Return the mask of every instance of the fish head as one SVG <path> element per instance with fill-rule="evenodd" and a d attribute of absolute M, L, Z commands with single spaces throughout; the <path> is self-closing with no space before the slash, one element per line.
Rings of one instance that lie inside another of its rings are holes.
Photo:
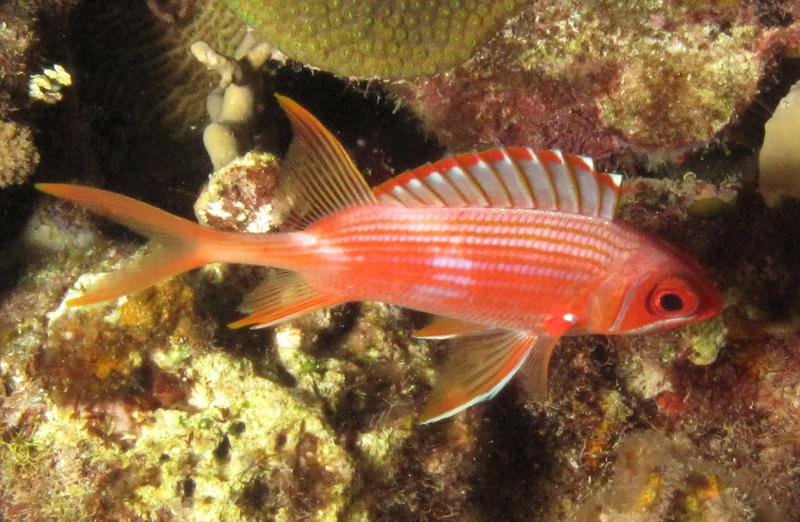
<path fill-rule="evenodd" d="M 711 318 L 717 315 L 721 310 L 723 302 L 721 294 L 699 263 L 688 255 L 671 246 L 654 239 L 648 238 L 638 249 L 607 278 L 599 290 L 592 296 L 587 314 L 590 328 L 594 333 L 615 334 L 637 334 L 655 332 Z"/>

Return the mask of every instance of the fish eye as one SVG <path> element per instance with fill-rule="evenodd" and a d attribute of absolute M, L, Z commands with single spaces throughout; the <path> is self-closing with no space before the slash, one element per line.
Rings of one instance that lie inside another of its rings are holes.
<path fill-rule="evenodd" d="M 658 303 L 661 308 L 666 311 L 671 312 L 675 312 L 683 310 L 684 305 L 683 301 L 679 295 L 675 293 L 664 293 L 658 297 Z"/>
<path fill-rule="evenodd" d="M 699 298 L 686 281 L 680 278 L 670 277 L 658 283 L 651 291 L 648 305 L 652 313 L 658 316 L 685 315 L 690 315 L 699 307 Z"/>

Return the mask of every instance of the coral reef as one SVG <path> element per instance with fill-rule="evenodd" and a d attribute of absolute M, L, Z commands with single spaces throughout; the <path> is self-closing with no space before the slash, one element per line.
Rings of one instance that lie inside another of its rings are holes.
<path fill-rule="evenodd" d="M 404 78 L 445 71 L 469 59 L 477 47 L 491 35 L 522 1 L 518 0 L 489 1 L 485 0 L 426 0 L 414 2 L 394 2 L 385 0 L 354 2 L 307 1 L 300 4 L 268 0 L 228 0 L 231 7 L 267 41 L 291 58 L 338 75 L 365 78 Z"/>
<path fill-rule="evenodd" d="M 290 57 L 341 75 L 380 76 L 384 81 L 355 83 L 272 57 L 262 68 L 242 54 L 243 24 L 221 1 L 29 0 L 0 4 L 0 165 L 4 199 L 0 255 L 0 520 L 756 520 L 790 522 L 800 518 L 798 432 L 800 428 L 800 227 L 800 207 L 792 200 L 767 208 L 756 188 L 760 134 L 766 115 L 800 75 L 788 55 L 800 51 L 800 8 L 796 2 L 521 2 L 497 3 L 468 46 L 440 35 L 457 33 L 471 2 L 440 2 L 426 15 L 442 41 L 419 37 L 416 50 L 371 47 L 362 61 L 342 59 L 347 48 L 321 28 L 296 49 L 282 40 L 290 25 L 261 34 Z M 241 298 L 273 270 L 212 265 L 116 301 L 72 310 L 62 303 L 94 278 L 143 253 L 131 236 L 61 201 L 34 201 L 26 185 L 39 158 L 36 177 L 102 185 L 174 210 L 217 228 L 253 232 L 280 229 L 284 210 L 275 198 L 280 150 L 289 141 L 288 125 L 274 106 L 271 90 L 294 96 L 331 127 L 374 186 L 396 171 L 438 158 L 437 140 L 453 151 L 501 143 L 560 148 L 596 155 L 625 172 L 620 218 L 696 255 L 726 294 L 725 313 L 711 321 L 675 331 L 614 338 L 576 336 L 563 339 L 553 357 L 548 402 L 533 401 L 521 382 L 507 387 L 493 400 L 433 426 L 414 425 L 448 349 L 459 348 L 412 338 L 428 318 L 379 303 L 352 303 L 310 314 L 270 330 L 228 330 Z M 208 121 L 208 96 L 222 102 L 229 87 L 246 111 L 210 110 L 232 140 L 208 151 L 219 167 L 212 174 L 199 135 Z M 319 2 L 308 2 L 316 21 L 329 18 Z M 298 2 L 277 5 L 282 20 L 299 20 L 287 14 Z M 194 41 L 202 41 L 200 64 L 189 52 Z M 415 2 L 393 2 L 417 16 Z M 32 81 L 44 99 L 30 100 Z M 434 72 L 405 82 L 389 79 Z"/>
<path fill-rule="evenodd" d="M 769 70 L 780 48 L 797 39 L 798 25 L 774 28 L 748 4 L 716 3 L 711 6 L 667 0 L 635 3 L 600 0 L 588 2 L 539 2 L 529 5 L 478 53 L 478 57 L 450 74 L 424 78 L 390 88 L 413 107 L 429 128 L 453 151 L 500 144 L 524 144 L 539 148 L 560 147 L 599 158 L 629 150 L 655 152 L 674 156 L 688 148 L 697 147 L 717 135 L 742 112 L 758 92 L 759 80 Z"/>

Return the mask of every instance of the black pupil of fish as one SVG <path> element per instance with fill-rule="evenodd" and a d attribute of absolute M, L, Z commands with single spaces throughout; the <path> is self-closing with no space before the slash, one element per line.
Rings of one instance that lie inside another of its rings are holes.
<path fill-rule="evenodd" d="M 667 293 L 660 296 L 658 301 L 661 308 L 666 311 L 671 312 L 680 311 L 683 307 L 683 302 L 680 296 L 676 294 L 672 293 Z"/>

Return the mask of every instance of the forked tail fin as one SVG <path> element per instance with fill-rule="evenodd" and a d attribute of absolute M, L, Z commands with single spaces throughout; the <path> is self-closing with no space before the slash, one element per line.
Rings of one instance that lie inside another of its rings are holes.
<path fill-rule="evenodd" d="M 66 302 L 71 306 L 88 305 L 120 297 L 146 288 L 159 281 L 216 260 L 215 250 L 218 250 L 226 233 L 208 228 L 169 213 L 152 206 L 121 195 L 99 189 L 77 185 L 48 183 L 35 185 L 38 190 L 76 203 L 125 226 L 150 239 L 150 251 L 139 260 L 130 262 L 120 270 L 107 274 L 86 290 L 84 294 Z"/>

